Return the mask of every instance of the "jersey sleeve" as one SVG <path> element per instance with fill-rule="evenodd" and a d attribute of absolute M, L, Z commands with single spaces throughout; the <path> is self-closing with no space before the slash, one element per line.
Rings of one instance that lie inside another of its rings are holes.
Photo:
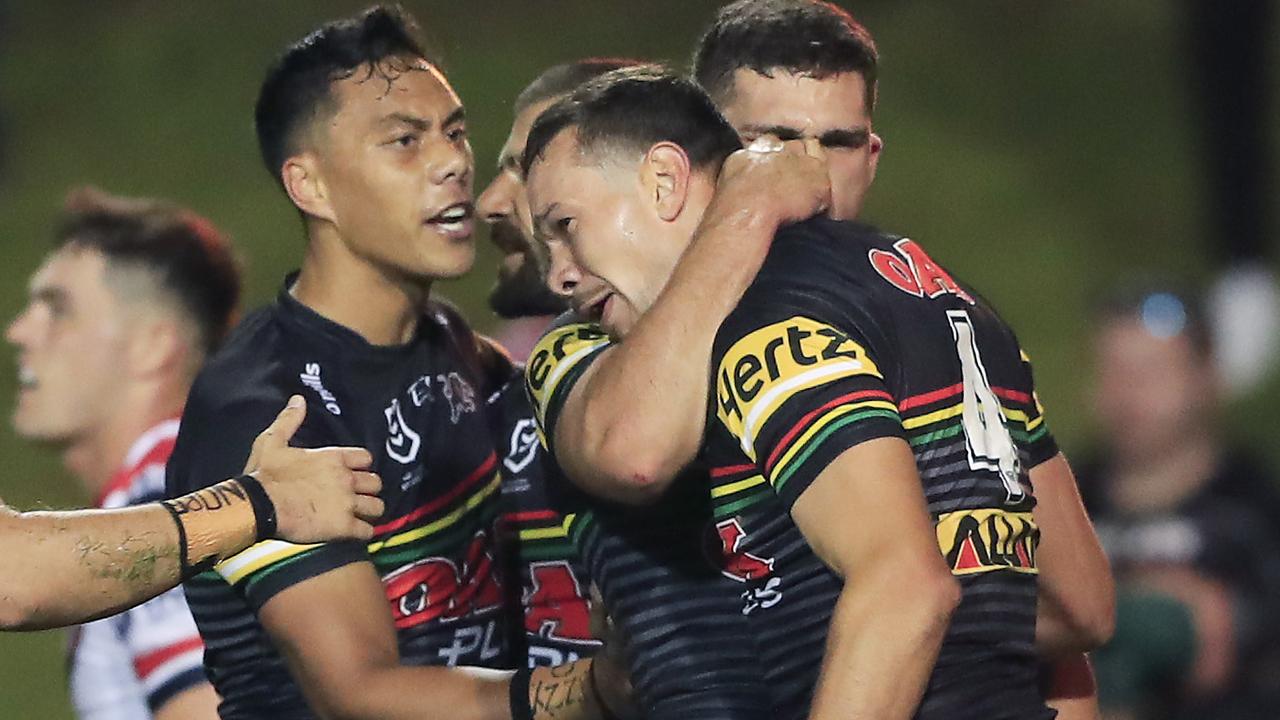
<path fill-rule="evenodd" d="M 754 463 L 789 508 L 828 465 L 849 448 L 879 437 L 904 437 L 901 419 L 866 335 L 846 323 L 837 324 L 798 307 L 787 308 L 784 302 L 739 307 L 728 317 L 718 333 L 713 356 L 715 416 L 739 444 L 743 453 Z"/>
<path fill-rule="evenodd" d="M 611 340 L 601 327 L 593 323 L 567 322 L 552 328 L 535 346 L 526 367 L 525 380 L 540 438 L 544 446 L 550 450 L 556 420 L 571 389 L 582 374 L 611 344 Z"/>
<path fill-rule="evenodd" d="M 1031 359 L 1025 351 L 1019 351 L 1025 382 L 1024 391 L 1011 393 L 1001 398 L 1006 418 L 1010 423 L 1010 431 L 1028 470 L 1058 455 L 1059 448 L 1045 420 L 1045 412 L 1035 387 Z"/>
<path fill-rule="evenodd" d="M 151 711 L 155 712 L 176 695 L 207 682 L 203 669 L 204 646 L 181 589 L 174 588 L 128 611 L 118 619 L 116 626 L 127 649 L 135 672 Z"/>
<path fill-rule="evenodd" d="M 189 399 L 176 446 L 167 471 L 167 491 L 172 497 L 199 489 L 240 474 L 256 436 L 271 423 L 287 401 L 285 393 L 272 391 L 257 393 L 252 398 L 238 397 L 224 402 L 196 384 Z M 300 545 L 274 540 L 267 540 L 219 563 L 214 571 L 238 591 L 256 611 L 277 593 L 293 585 L 350 563 L 369 559 L 364 544 L 353 541 Z M 315 447 L 356 444 L 353 439 L 340 436 L 326 420 L 327 410 L 308 399 L 306 420 L 290 442 L 297 447 Z"/>

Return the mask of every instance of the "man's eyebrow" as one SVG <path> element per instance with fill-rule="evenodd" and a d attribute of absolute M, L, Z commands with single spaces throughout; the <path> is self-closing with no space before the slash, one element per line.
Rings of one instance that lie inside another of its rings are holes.
<path fill-rule="evenodd" d="M 62 288 L 54 286 L 44 285 L 32 287 L 29 292 L 29 297 L 32 302 L 41 302 L 51 304 L 56 304 L 65 302 L 67 295 L 66 291 Z"/>
<path fill-rule="evenodd" d="M 513 152 L 502 151 L 498 158 L 498 171 L 511 171 L 517 174 L 521 174 L 520 161 L 523 154 L 523 148 L 518 151 L 511 151 Z"/>
<path fill-rule="evenodd" d="M 393 112 L 383 118 L 383 124 L 398 123 L 403 124 L 421 132 L 425 132 L 431 129 L 434 123 L 429 119 L 401 112 Z M 463 121 L 465 117 L 465 111 L 464 107 L 458 107 L 446 117 L 441 126 L 448 126 Z"/>
<path fill-rule="evenodd" d="M 799 129 L 793 127 L 782 125 L 748 125 L 743 128 L 743 134 L 748 134 L 763 135 L 768 134 L 773 135 L 784 141 L 800 139 L 804 136 Z"/>
<path fill-rule="evenodd" d="M 867 143 L 870 135 L 870 130 L 864 127 L 853 129 L 835 129 L 825 132 L 818 138 L 821 145 L 825 147 L 838 147 L 859 148 Z"/>

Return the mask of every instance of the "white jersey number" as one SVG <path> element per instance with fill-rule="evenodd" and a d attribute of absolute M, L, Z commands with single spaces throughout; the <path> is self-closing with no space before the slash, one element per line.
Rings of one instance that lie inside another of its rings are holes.
<path fill-rule="evenodd" d="M 965 310 L 952 310 L 947 312 L 963 373 L 963 425 L 966 441 L 969 465 L 972 469 L 998 472 L 1008 492 L 1006 502 L 1015 503 L 1023 499 L 1025 492 L 1019 480 L 1020 464 L 1016 448 L 1005 422 L 999 401 L 992 390 L 978 349 L 971 319 Z"/>

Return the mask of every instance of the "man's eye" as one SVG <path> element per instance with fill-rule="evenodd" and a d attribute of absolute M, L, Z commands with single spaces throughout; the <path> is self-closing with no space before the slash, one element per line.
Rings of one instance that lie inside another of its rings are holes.
<path fill-rule="evenodd" d="M 418 139 L 416 135 L 410 134 L 406 134 L 395 138 L 392 142 L 392 144 L 398 147 L 407 148 L 416 144 Z"/>
<path fill-rule="evenodd" d="M 452 129 L 447 132 L 448 139 L 452 142 L 457 142 L 466 139 L 468 135 L 467 130 L 465 126 L 460 126 Z"/>
<path fill-rule="evenodd" d="M 571 231 L 573 220 L 573 218 L 565 217 L 556 221 L 555 226 L 558 233 L 566 236 Z"/>

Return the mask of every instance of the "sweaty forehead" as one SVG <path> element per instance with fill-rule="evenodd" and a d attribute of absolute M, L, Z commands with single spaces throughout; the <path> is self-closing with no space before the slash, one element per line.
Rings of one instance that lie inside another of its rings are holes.
<path fill-rule="evenodd" d="M 733 91 L 720 109 L 739 132 L 749 129 L 763 129 L 771 126 L 788 127 L 801 131 L 819 133 L 835 129 L 851 129 L 863 127 L 870 121 L 865 102 L 865 81 L 857 72 L 840 73 L 822 78 L 775 69 L 770 77 L 746 68 L 734 72 Z"/>

